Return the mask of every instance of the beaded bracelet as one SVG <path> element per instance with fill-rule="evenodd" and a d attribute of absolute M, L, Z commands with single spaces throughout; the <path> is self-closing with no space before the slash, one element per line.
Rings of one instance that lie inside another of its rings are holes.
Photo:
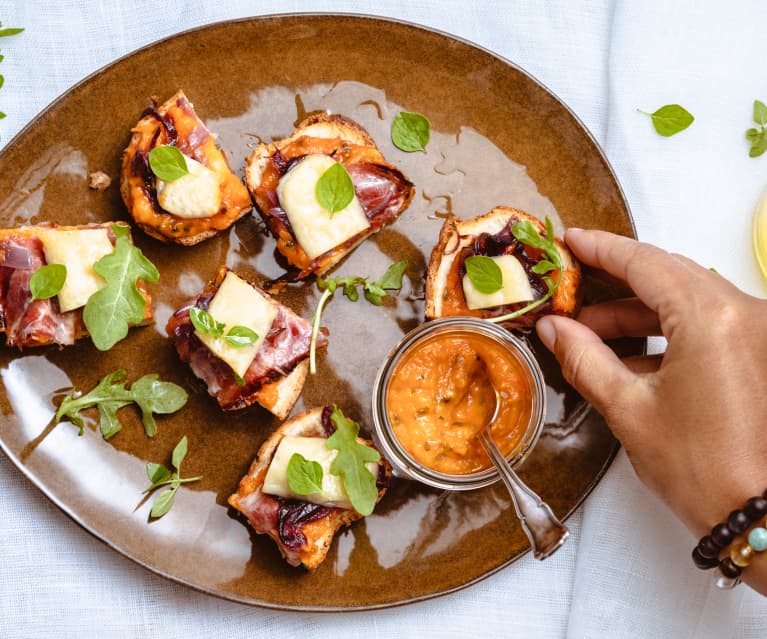
<path fill-rule="evenodd" d="M 710 534 L 702 538 L 692 552 L 693 563 L 700 569 L 710 569 L 716 567 L 715 584 L 718 588 L 727 589 L 735 587 L 740 581 L 742 570 L 750 564 L 755 553 L 767 550 L 767 519 L 764 523 L 764 527 L 756 527 L 749 533 L 747 542 L 739 542 L 731 548 L 728 556 L 721 560 L 719 558 L 720 551 L 731 544 L 734 538 L 767 513 L 767 490 L 761 495 L 748 500 L 743 508 L 731 512 L 726 521 L 713 527 Z"/>

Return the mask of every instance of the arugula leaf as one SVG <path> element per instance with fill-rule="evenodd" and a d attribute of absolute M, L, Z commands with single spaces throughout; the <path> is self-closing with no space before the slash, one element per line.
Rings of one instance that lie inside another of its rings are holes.
<path fill-rule="evenodd" d="M 48 264 L 37 268 L 32 275 L 29 282 L 30 290 L 32 294 L 32 300 L 47 299 L 59 293 L 65 282 L 67 275 L 67 270 L 65 265 L 61 264 Z"/>
<path fill-rule="evenodd" d="M 202 476 L 187 478 L 180 478 L 180 466 L 187 453 L 188 447 L 188 441 L 185 434 L 174 448 L 172 454 L 172 464 L 177 472 L 172 472 L 162 464 L 152 463 L 146 463 L 146 470 L 151 485 L 141 494 L 149 493 L 162 486 L 170 485 L 168 489 L 160 493 L 155 499 L 150 514 L 150 518 L 159 518 L 166 514 L 174 504 L 175 495 L 179 487 L 183 484 L 201 480 Z"/>
<path fill-rule="evenodd" d="M 114 224 L 112 230 L 116 237 L 115 247 L 113 252 L 102 257 L 94 265 L 94 270 L 105 279 L 106 285 L 91 296 L 83 309 L 83 319 L 95 346 L 102 351 L 108 350 L 127 335 L 129 326 L 140 323 L 144 317 L 146 300 L 138 288 L 137 281 L 141 279 L 150 282 L 158 282 L 159 274 L 157 269 L 130 240 L 130 229 L 126 226 Z"/>
<path fill-rule="evenodd" d="M 299 495 L 305 495 L 322 492 L 323 470 L 321 464 L 315 461 L 307 459 L 299 453 L 294 453 L 289 460 L 287 467 L 287 478 L 288 484 L 292 492 Z"/>
<path fill-rule="evenodd" d="M 176 146 L 162 145 L 150 150 L 148 156 L 150 168 L 155 175 L 162 180 L 167 181 L 174 181 L 188 174 L 189 172 L 184 156 Z"/>
<path fill-rule="evenodd" d="M 395 117 L 392 123 L 391 130 L 391 137 L 394 144 L 400 149 L 406 152 L 425 151 L 425 148 L 430 138 L 430 124 L 428 119 L 424 116 L 418 113 L 412 112 L 400 112 Z"/>
<path fill-rule="evenodd" d="M 650 117 L 656 132 L 665 137 L 669 137 L 689 127 L 694 122 L 694 116 L 688 112 L 685 108 L 677 104 L 670 104 L 661 107 L 653 113 L 649 113 L 638 108 L 637 111 Z"/>
<path fill-rule="evenodd" d="M 342 164 L 337 162 L 324 171 L 318 180 L 315 187 L 315 195 L 319 203 L 331 216 L 347 207 L 354 197 L 355 193 L 354 186 L 350 176 L 345 168 Z"/>
<path fill-rule="evenodd" d="M 346 492 L 355 510 L 364 516 L 371 514 L 377 501 L 378 493 L 376 485 L 376 478 L 367 468 L 365 464 L 371 462 L 377 463 L 380 459 L 380 454 L 376 450 L 357 441 L 357 436 L 359 432 L 359 425 L 355 422 L 346 418 L 339 407 L 334 406 L 331 419 L 336 428 L 335 432 L 326 440 L 326 448 L 338 450 L 338 454 L 332 462 L 330 468 L 330 472 L 335 475 L 341 477 Z"/>
<path fill-rule="evenodd" d="M 497 292 L 503 287 L 503 280 L 502 271 L 496 262 L 489 257 L 481 255 L 474 255 L 467 258 L 465 261 L 466 272 L 471 282 L 478 291 L 484 294 L 491 294 Z"/>
<path fill-rule="evenodd" d="M 208 311 L 197 307 L 191 307 L 189 313 L 190 319 L 195 329 L 202 333 L 210 335 L 213 337 L 220 337 L 224 335 L 225 324 L 216 321 Z"/>
<path fill-rule="evenodd" d="M 101 433 L 104 439 L 109 439 L 121 429 L 122 425 L 117 418 L 117 411 L 128 404 L 137 403 L 142 413 L 142 421 L 147 435 L 152 438 L 156 433 L 156 424 L 153 413 L 168 414 L 178 411 L 187 401 L 187 393 L 175 383 L 160 381 L 156 374 L 148 374 L 135 381 L 130 388 L 126 389 L 125 378 L 127 374 L 124 368 L 105 375 L 91 391 L 83 395 L 75 396 L 75 391 L 70 392 L 61 403 L 54 418 L 55 425 L 65 416 L 80 429 L 80 435 L 84 433 L 84 422 L 80 412 L 86 408 L 98 407 Z"/>
<path fill-rule="evenodd" d="M 746 131 L 746 138 L 751 144 L 749 152 L 749 157 L 759 157 L 767 151 L 767 105 L 759 100 L 754 100 L 753 109 L 753 119 L 759 128 L 751 128 Z"/>
<path fill-rule="evenodd" d="M 313 327 L 310 345 L 310 370 L 311 374 L 316 374 L 316 342 L 319 331 L 321 314 L 327 302 L 334 294 L 338 286 L 342 286 L 343 294 L 355 303 L 359 297 L 357 287 L 362 285 L 365 298 L 371 303 L 377 306 L 381 306 L 388 290 L 400 290 L 402 286 L 402 280 L 408 264 L 407 260 L 403 260 L 390 265 L 380 279 L 374 282 L 369 282 L 367 278 L 357 276 L 333 278 L 317 278 L 317 285 L 323 292 L 313 316 Z"/>

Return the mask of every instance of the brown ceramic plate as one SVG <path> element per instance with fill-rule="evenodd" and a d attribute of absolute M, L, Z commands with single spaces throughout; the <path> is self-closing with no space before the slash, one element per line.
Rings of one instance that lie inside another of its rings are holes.
<path fill-rule="evenodd" d="M 324 315 L 331 338 L 317 375 L 308 381 L 297 409 L 335 402 L 349 415 L 369 424 L 370 391 L 377 368 L 392 345 L 421 321 L 424 265 L 447 211 L 469 218 L 500 204 L 518 207 L 568 226 L 595 227 L 633 236 L 632 220 L 613 173 L 591 136 L 561 102 L 522 70 L 488 52 L 445 35 L 403 23 L 353 16 L 300 15 L 258 18 L 218 24 L 177 35 L 125 57 L 82 82 L 49 107 L 0 154 L 0 214 L 2 227 L 47 221 L 72 224 L 127 218 L 115 183 L 103 193 L 88 190 L 87 173 L 100 169 L 117 178 L 121 152 L 150 96 L 164 99 L 183 87 L 241 176 L 245 157 L 258 140 L 285 136 L 304 113 L 319 108 L 347 114 L 367 127 L 389 160 L 401 167 L 417 186 L 416 199 L 397 223 L 360 246 L 334 273 L 379 276 L 393 260 L 409 259 L 408 279 L 400 296 L 381 309 L 337 295 Z M 459 589 L 511 563 L 529 549 L 502 485 L 464 494 L 449 494 L 397 480 L 375 514 L 338 536 L 325 563 L 312 575 L 284 564 L 270 539 L 257 535 L 225 504 L 261 444 L 277 424 L 258 407 L 224 415 L 177 356 L 162 329 L 171 310 L 199 291 L 221 262 L 258 281 L 279 275 L 271 240 L 250 215 L 229 232 L 191 248 L 164 245 L 136 231 L 134 239 L 161 272 L 161 282 L 150 289 L 156 301 L 157 324 L 136 330 L 109 352 L 100 353 L 86 340 L 72 347 L 1 351 L 0 442 L 6 454 L 49 498 L 86 529 L 123 554 L 155 572 L 208 593 L 251 604 L 306 610 L 341 610 L 382 607 L 426 598 Z M 530 339 L 547 375 L 549 410 L 544 436 L 522 469 L 523 478 L 563 517 L 572 512 L 597 482 L 615 454 L 616 444 L 602 420 L 563 382 L 546 350 Z M 122 366 L 132 380 L 150 371 L 182 385 L 191 393 L 188 405 L 176 415 L 159 418 L 159 435 L 146 439 L 137 415 L 127 408 L 120 413 L 126 427 L 107 443 L 91 423 L 81 438 L 69 423 L 46 429 L 61 394 L 71 386 L 89 390 L 101 376 Z M 169 463 L 170 451 L 183 434 L 190 440 L 184 473 L 205 478 L 182 488 L 169 515 L 148 524 L 149 502 L 142 501 L 147 461 Z M 389 138 L 390 121 L 399 109 L 427 114 L 433 130 L 427 153 L 406 154 L 393 148 Z M 281 300 L 308 318 L 319 296 L 315 285 L 291 286 Z"/>

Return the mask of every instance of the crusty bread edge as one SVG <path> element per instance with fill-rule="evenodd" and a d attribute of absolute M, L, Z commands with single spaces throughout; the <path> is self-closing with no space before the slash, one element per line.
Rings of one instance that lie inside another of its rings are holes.
<path fill-rule="evenodd" d="M 288 375 L 269 383 L 265 384 L 251 396 L 255 401 L 268 410 L 281 420 L 286 419 L 302 392 L 309 369 L 309 360 L 305 359 L 299 362 L 296 366 Z M 277 394 L 277 399 L 273 403 L 269 403 L 269 397 L 274 390 Z"/>

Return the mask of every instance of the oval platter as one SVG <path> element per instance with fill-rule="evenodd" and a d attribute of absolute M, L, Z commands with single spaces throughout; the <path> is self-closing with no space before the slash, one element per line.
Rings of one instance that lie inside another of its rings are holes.
<path fill-rule="evenodd" d="M 501 203 L 554 219 L 559 232 L 566 226 L 599 228 L 634 237 L 633 222 L 616 178 L 592 137 L 561 102 L 522 69 L 480 48 L 446 35 L 400 22 L 349 15 L 284 15 L 221 23 L 179 34 L 128 55 L 84 80 L 41 113 L 0 153 L 0 215 L 3 228 L 48 221 L 78 224 L 128 218 L 117 188 L 121 153 L 139 116 L 152 97 L 160 101 L 183 89 L 241 177 L 245 158 L 259 141 L 283 138 L 306 113 L 320 109 L 350 116 L 367 128 L 382 150 L 417 186 L 413 203 L 396 223 L 364 243 L 334 270 L 334 275 L 380 276 L 392 261 L 409 260 L 403 291 L 380 308 L 336 295 L 322 316 L 331 340 L 294 411 L 334 402 L 364 426 L 370 422 L 371 385 L 381 361 L 403 334 L 423 321 L 423 279 L 430 249 L 448 212 L 471 218 Z M 163 330 L 171 311 L 199 292 L 221 263 L 258 282 L 281 275 L 272 240 L 254 216 L 246 216 L 228 232 L 190 248 L 164 245 L 134 229 L 134 240 L 161 271 L 160 283 L 150 286 L 156 309 L 156 324 L 137 329 L 109 352 L 98 352 L 87 339 L 68 347 L 1 351 L 0 444 L 8 457 L 36 486 L 75 521 L 116 550 L 154 572 L 204 592 L 241 602 L 275 608 L 324 611 L 379 608 L 423 599 L 460 589 L 510 564 L 530 549 L 502 485 L 452 495 L 397 479 L 373 515 L 337 536 L 326 561 L 313 574 L 286 565 L 269 538 L 256 535 L 226 503 L 259 447 L 278 424 L 260 407 L 224 414 L 179 358 Z M 532 335 L 526 336 L 546 375 L 548 410 L 543 437 L 520 471 L 524 479 L 564 518 L 574 511 L 608 467 L 618 446 L 601 418 L 563 381 L 554 361 Z M 191 396 L 184 410 L 158 418 L 158 436 L 146 438 L 138 414 L 127 408 L 119 413 L 125 428 L 106 442 L 91 419 L 82 437 L 71 423 L 49 426 L 57 403 L 72 386 L 85 391 L 118 367 L 127 369 L 129 381 L 151 372 L 183 386 Z M 182 486 L 172 510 L 163 518 L 149 522 L 150 501 L 143 498 L 146 462 L 169 463 L 171 450 L 184 434 L 190 443 L 183 474 L 204 476 L 201 481 Z M 389 134 L 392 118 L 401 110 L 421 112 L 429 118 L 433 132 L 426 151 L 407 154 L 393 147 Z M 320 295 L 310 282 L 288 287 L 279 300 L 309 319 Z M 88 173 L 99 170 L 112 177 L 112 186 L 102 193 L 88 189 Z M 586 280 L 586 301 L 614 294 L 595 281 Z M 643 343 L 617 344 L 622 353 L 640 353 Z"/>

